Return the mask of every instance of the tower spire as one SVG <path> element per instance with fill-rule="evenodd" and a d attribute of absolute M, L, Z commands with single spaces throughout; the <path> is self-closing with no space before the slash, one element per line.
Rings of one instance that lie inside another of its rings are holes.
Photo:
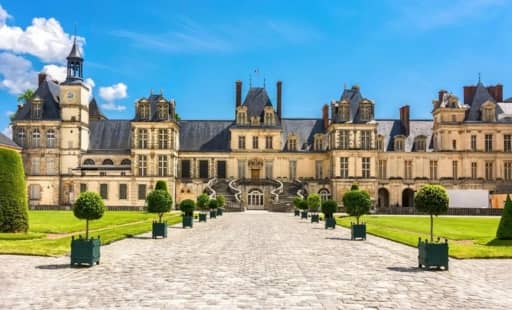
<path fill-rule="evenodd" d="M 75 24 L 73 43 L 71 50 L 69 54 L 66 59 L 67 59 L 67 75 L 66 82 L 69 82 L 77 80 L 83 80 L 83 58 L 77 43 L 76 26 Z"/>

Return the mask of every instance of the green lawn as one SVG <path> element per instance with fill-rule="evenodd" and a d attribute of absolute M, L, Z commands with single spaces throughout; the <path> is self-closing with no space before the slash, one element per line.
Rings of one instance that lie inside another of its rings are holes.
<path fill-rule="evenodd" d="M 458 258 L 497 258 L 512 257 L 512 240 L 503 241 L 499 240 L 494 240 L 500 217 L 469 217 L 441 216 L 434 219 L 434 231 L 435 237 L 447 238 L 449 241 L 449 252 L 450 256 Z M 363 217 L 363 221 L 367 222 L 367 232 L 371 234 L 412 246 L 417 246 L 418 241 L 418 237 L 426 238 L 429 234 L 429 224 L 430 218 L 427 216 L 382 216 L 372 215 Z M 346 227 L 350 227 L 350 222 L 355 222 L 354 218 L 348 217 L 337 217 L 337 224 Z"/>
<path fill-rule="evenodd" d="M 17 254 L 50 256 L 61 255 L 69 253 L 70 247 L 71 234 L 75 235 L 84 234 L 85 225 L 85 221 L 76 219 L 71 211 L 29 211 L 29 224 L 30 226 L 28 234 L 12 234 L 0 233 L 0 254 Z M 94 236 L 100 235 L 102 244 L 107 244 L 117 240 L 143 233 L 151 230 L 151 224 L 157 215 L 142 212 L 130 211 L 107 211 L 102 219 L 90 222 L 90 234 Z M 164 219 L 171 225 L 181 222 L 181 216 L 180 212 L 175 212 L 165 215 Z"/>

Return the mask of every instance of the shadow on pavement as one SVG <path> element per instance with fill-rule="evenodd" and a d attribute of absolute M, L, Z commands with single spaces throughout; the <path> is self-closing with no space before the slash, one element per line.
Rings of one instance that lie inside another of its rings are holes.
<path fill-rule="evenodd" d="M 50 270 L 62 269 L 66 269 L 71 268 L 71 266 L 68 262 L 67 264 L 56 264 L 42 265 L 36 266 L 37 269 Z"/>
<path fill-rule="evenodd" d="M 351 241 L 351 239 L 349 238 L 333 237 L 327 237 L 324 239 L 333 240 L 340 240 Z"/>
<path fill-rule="evenodd" d="M 387 269 L 393 271 L 398 272 L 411 273 L 415 273 L 424 271 L 425 270 L 415 267 L 387 267 Z"/>

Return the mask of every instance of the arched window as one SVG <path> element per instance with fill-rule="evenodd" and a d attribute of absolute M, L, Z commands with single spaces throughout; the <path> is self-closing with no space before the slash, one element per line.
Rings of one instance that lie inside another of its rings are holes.
<path fill-rule="evenodd" d="M 84 159 L 83 165 L 89 165 L 87 166 L 91 165 L 89 166 L 95 165 L 95 164 L 94 160 L 90 159 L 86 159 L 85 161 Z"/>
<path fill-rule="evenodd" d="M 24 128 L 19 128 L 17 132 L 17 134 L 18 144 L 23 147 L 24 146 L 25 146 L 26 137 L 26 133 Z"/>
<path fill-rule="evenodd" d="M 102 165 L 114 165 L 113 161 L 110 159 L 105 159 L 104 161 L 103 159 Z"/>
<path fill-rule="evenodd" d="M 324 188 L 320 190 L 319 193 L 320 196 L 322 201 L 326 201 L 326 200 L 330 199 L 330 193 L 328 189 Z"/>
<path fill-rule="evenodd" d="M 121 161 L 121 165 L 128 166 L 132 165 L 131 164 L 131 160 L 129 159 L 124 159 Z"/>
<path fill-rule="evenodd" d="M 34 129 L 32 132 L 32 146 L 36 148 L 40 147 L 40 130 L 38 129 Z"/>
<path fill-rule="evenodd" d="M 419 152 L 425 152 L 426 150 L 426 137 L 422 135 L 415 138 L 414 147 L 414 151 Z"/>
<path fill-rule="evenodd" d="M 405 151 L 404 150 L 404 140 L 405 140 L 403 136 L 395 136 L 394 141 L 394 151 L 401 152 Z"/>
<path fill-rule="evenodd" d="M 49 129 L 46 134 L 47 140 L 47 146 L 48 148 L 52 148 L 56 147 L 56 137 L 55 130 L 51 129 Z"/>

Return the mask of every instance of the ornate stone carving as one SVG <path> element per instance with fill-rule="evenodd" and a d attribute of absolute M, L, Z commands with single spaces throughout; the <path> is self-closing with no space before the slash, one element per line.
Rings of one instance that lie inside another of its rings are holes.
<path fill-rule="evenodd" d="M 263 159 L 259 158 L 253 158 L 248 161 L 249 168 L 252 169 L 262 169 L 264 164 Z"/>

